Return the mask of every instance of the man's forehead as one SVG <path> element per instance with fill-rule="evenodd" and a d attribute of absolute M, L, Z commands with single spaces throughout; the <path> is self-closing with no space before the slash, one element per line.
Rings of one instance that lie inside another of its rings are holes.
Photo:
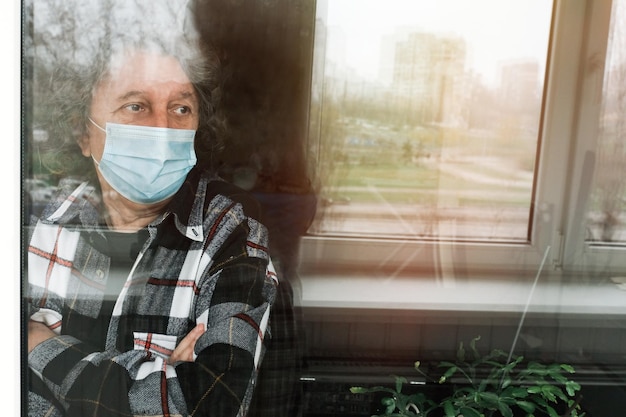
<path fill-rule="evenodd" d="M 112 58 L 110 68 L 109 75 L 110 81 L 125 82 L 138 82 L 163 83 L 177 82 L 183 84 L 190 84 L 190 80 L 184 71 L 179 61 L 175 57 L 154 52 L 136 51 L 130 51 L 123 54 L 118 54 Z"/>

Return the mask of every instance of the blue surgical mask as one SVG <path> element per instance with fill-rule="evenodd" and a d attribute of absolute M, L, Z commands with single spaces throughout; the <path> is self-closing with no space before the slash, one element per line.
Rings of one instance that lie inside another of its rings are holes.
<path fill-rule="evenodd" d="M 107 123 L 105 130 L 90 119 L 89 120 L 97 127 L 105 132 L 106 138 L 103 154 L 100 161 L 94 160 L 102 176 L 113 189 L 129 200 L 137 203 L 148 204 L 160 202 L 174 195 L 182 185 L 188 173 L 197 161 L 194 149 L 195 130 L 165 128 Z"/>

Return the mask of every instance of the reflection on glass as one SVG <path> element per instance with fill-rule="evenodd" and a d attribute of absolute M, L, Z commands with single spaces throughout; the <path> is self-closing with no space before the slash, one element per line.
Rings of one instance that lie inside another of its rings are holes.
<path fill-rule="evenodd" d="M 516 2 L 447 0 L 445 4 L 410 0 L 378 1 L 332 0 L 318 8 L 310 127 L 311 151 L 317 159 L 321 183 L 321 215 L 310 231 L 317 234 L 484 240 L 526 241 L 529 237 L 535 167 L 541 117 L 543 88 L 552 5 L 545 1 L 522 1 Z"/>
<path fill-rule="evenodd" d="M 626 1 L 614 1 L 605 68 L 601 110 L 599 122 L 599 133 L 596 154 L 596 168 L 587 222 L 588 228 L 588 239 L 597 243 L 610 244 L 626 244 L 625 210 L 626 194 L 626 173 L 624 169 L 626 165 L 626 121 L 624 117 L 626 109 L 626 31 L 623 27 L 626 23 Z"/>

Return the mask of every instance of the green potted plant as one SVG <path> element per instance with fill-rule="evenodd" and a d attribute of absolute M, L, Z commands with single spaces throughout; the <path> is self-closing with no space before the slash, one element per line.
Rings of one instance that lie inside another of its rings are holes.
<path fill-rule="evenodd" d="M 517 416 L 536 417 L 540 416 L 559 417 L 583 417 L 585 413 L 581 411 L 577 397 L 580 385 L 567 377 L 575 372 L 572 366 L 565 364 L 544 364 L 537 362 L 524 362 L 523 356 L 509 356 L 503 351 L 495 349 L 483 357 L 476 348 L 477 337 L 470 342 L 467 352 L 462 342 L 457 352 L 456 362 L 443 361 L 438 364 L 437 368 L 441 369 L 441 375 L 434 379 L 420 369 L 420 362 L 415 362 L 415 369 L 430 381 L 449 386 L 452 392 L 438 401 L 431 400 L 423 393 L 406 393 L 402 391 L 407 378 L 395 376 L 395 388 L 378 386 L 372 387 L 351 387 L 351 393 L 381 393 L 386 394 L 381 401 L 384 408 L 383 413 L 373 417 L 389 416 L 410 417 L 441 416 L 450 417 L 510 417 Z"/>

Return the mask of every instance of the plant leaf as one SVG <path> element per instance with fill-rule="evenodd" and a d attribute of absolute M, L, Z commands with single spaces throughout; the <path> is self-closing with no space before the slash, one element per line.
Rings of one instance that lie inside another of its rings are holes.
<path fill-rule="evenodd" d="M 460 362 L 465 362 L 465 350 L 463 344 L 463 342 L 461 342 L 457 351 L 457 361 Z"/>
<path fill-rule="evenodd" d="M 573 381 L 569 381 L 565 383 L 565 388 L 569 396 L 575 396 L 576 391 L 579 391 L 581 388 L 580 384 L 577 383 Z"/>
<path fill-rule="evenodd" d="M 553 386 L 549 385 L 542 385 L 541 388 L 541 395 L 546 399 L 551 402 L 556 402 L 557 400 L 556 396 L 553 389 Z"/>
<path fill-rule="evenodd" d="M 532 386 L 527 388 L 527 392 L 530 394 L 534 394 L 541 393 L 542 391 L 541 386 Z"/>
<path fill-rule="evenodd" d="M 470 341 L 470 345 L 472 349 L 475 349 L 475 346 L 476 342 L 480 340 L 482 336 L 478 335 Z"/>
<path fill-rule="evenodd" d="M 447 379 L 448 378 L 454 374 L 457 370 L 457 366 L 451 366 L 443 375 L 443 377 Z"/>
<path fill-rule="evenodd" d="M 499 403 L 499 399 L 500 399 L 498 395 L 492 392 L 479 392 L 478 394 L 479 398 L 481 401 L 481 403 L 484 402 L 488 404 L 489 406 L 494 407 Z"/>
<path fill-rule="evenodd" d="M 531 414 L 535 411 L 536 407 L 536 405 L 531 402 L 525 401 L 517 401 L 516 404 L 517 406 L 527 413 Z"/>
<path fill-rule="evenodd" d="M 557 413 L 555 409 L 550 406 L 547 406 L 546 409 L 550 417 L 560 417 L 558 413 Z"/>
<path fill-rule="evenodd" d="M 381 400 L 382 405 L 386 407 L 385 411 L 385 415 L 388 415 L 392 413 L 396 408 L 396 402 L 394 398 L 388 397 L 386 397 Z"/>
<path fill-rule="evenodd" d="M 559 383 L 563 384 L 567 382 L 567 377 L 566 377 L 560 373 L 551 373 L 550 376 L 552 379 Z"/>
<path fill-rule="evenodd" d="M 460 410 L 461 414 L 465 417 L 482 417 L 481 413 L 477 410 L 473 408 L 469 407 L 461 407 Z"/>
<path fill-rule="evenodd" d="M 558 398 L 566 402 L 568 399 L 567 397 L 559 387 L 552 385 L 546 384 L 548 385 L 542 385 L 541 390 L 544 397 L 549 400 L 553 402 L 557 402 L 557 398 Z"/>
<path fill-rule="evenodd" d="M 528 389 L 517 387 L 511 387 L 510 391 L 510 395 L 517 398 L 526 398 L 529 394 L 527 390 Z"/>
<path fill-rule="evenodd" d="M 444 412 L 446 417 L 456 417 L 457 415 L 455 411 L 455 408 L 451 401 L 452 400 L 445 400 L 443 404 L 443 406 Z"/>
<path fill-rule="evenodd" d="M 499 410 L 503 417 L 513 417 L 513 413 L 511 409 L 507 404 L 502 402 L 498 402 L 497 406 Z"/>
<path fill-rule="evenodd" d="M 400 393 L 401 393 L 403 385 L 404 384 L 408 382 L 406 378 L 404 377 L 398 376 L 394 376 L 395 382 L 395 387 L 397 392 Z"/>

